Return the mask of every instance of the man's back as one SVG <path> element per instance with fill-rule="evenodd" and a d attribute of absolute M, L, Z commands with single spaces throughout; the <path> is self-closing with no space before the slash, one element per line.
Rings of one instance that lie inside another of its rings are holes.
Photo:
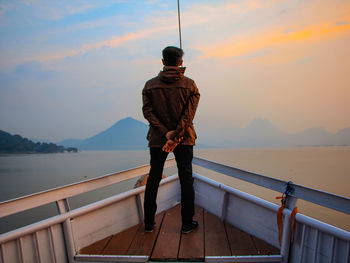
<path fill-rule="evenodd" d="M 194 145 L 195 143 L 196 136 L 192 122 L 198 103 L 199 97 L 199 93 L 195 83 L 193 80 L 183 75 L 185 68 L 183 68 L 172 66 L 165 66 L 163 71 L 160 72 L 158 76 L 146 82 L 143 92 L 143 111 L 145 118 L 149 120 L 150 124 L 150 129 L 148 137 L 150 147 L 161 147 L 166 141 L 164 134 L 170 130 L 176 130 L 179 136 L 183 136 L 182 145 Z"/>

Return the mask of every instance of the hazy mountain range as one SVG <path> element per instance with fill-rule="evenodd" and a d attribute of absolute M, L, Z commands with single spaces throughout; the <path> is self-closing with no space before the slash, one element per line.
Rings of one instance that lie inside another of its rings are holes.
<path fill-rule="evenodd" d="M 261 119 L 255 119 L 249 124 L 243 128 L 235 126 L 230 126 L 223 129 L 211 131 L 204 131 L 201 137 L 201 142 L 221 148 L 236 147 L 248 148 L 253 147 L 284 147 L 307 146 L 336 146 L 350 145 L 350 127 L 342 129 L 335 134 L 327 132 L 323 127 L 316 127 L 308 129 L 298 133 L 288 133 L 284 132 L 267 120 Z"/>
<path fill-rule="evenodd" d="M 323 127 L 317 127 L 293 134 L 285 133 L 271 123 L 270 121 L 262 119 L 254 119 L 250 124 L 243 128 L 235 126 L 231 126 L 221 129 L 208 131 L 198 130 L 197 147 L 221 148 L 240 147 L 240 148 L 253 147 L 283 147 L 306 146 L 350 145 L 350 127 L 342 129 L 334 134 L 327 132 Z M 80 150 L 128 150 L 147 149 L 147 143 L 146 136 L 148 129 L 148 125 L 142 122 L 129 117 L 117 122 L 109 128 L 89 138 L 83 140 L 77 139 L 69 139 L 56 143 L 66 147 L 76 147 Z"/>

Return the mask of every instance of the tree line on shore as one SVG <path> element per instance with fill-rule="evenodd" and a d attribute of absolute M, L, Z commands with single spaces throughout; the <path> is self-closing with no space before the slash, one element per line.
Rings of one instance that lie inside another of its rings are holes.
<path fill-rule="evenodd" d="M 0 153 L 54 153 L 73 152 L 77 152 L 78 150 L 77 148 L 60 146 L 53 143 L 38 142 L 34 142 L 30 140 L 19 135 L 12 135 L 4 131 L 0 130 Z"/>

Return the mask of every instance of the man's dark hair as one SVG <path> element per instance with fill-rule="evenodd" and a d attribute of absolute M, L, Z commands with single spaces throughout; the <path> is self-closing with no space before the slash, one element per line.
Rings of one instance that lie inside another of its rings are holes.
<path fill-rule="evenodd" d="M 167 46 L 169 47 L 164 48 L 162 52 L 163 59 L 166 66 L 178 66 L 178 65 L 184 54 L 183 50 L 180 48 L 172 46 Z"/>

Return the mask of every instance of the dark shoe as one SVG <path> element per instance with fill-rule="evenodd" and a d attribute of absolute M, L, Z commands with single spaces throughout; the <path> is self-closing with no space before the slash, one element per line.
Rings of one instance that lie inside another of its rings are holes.
<path fill-rule="evenodd" d="M 193 221 L 189 224 L 183 224 L 182 227 L 181 232 L 185 234 L 189 233 L 196 229 L 198 227 L 199 223 L 197 221 Z"/>
<path fill-rule="evenodd" d="M 153 232 L 155 225 L 155 223 L 151 224 L 145 224 L 145 232 L 151 233 L 152 232 Z"/>

